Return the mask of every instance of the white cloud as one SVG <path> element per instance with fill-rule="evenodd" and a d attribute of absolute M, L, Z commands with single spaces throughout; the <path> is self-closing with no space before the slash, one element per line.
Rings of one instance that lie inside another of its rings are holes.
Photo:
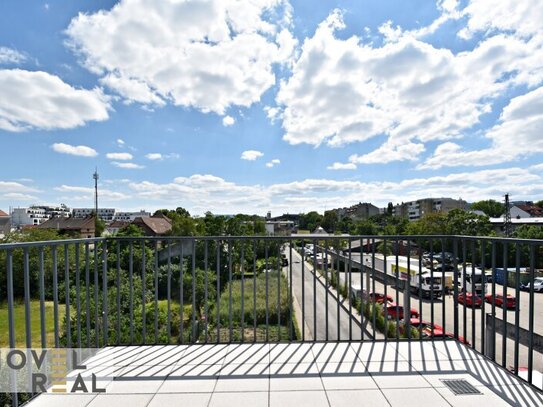
<path fill-rule="evenodd" d="M 11 70 L 0 70 L 0 129 L 16 132 L 32 129 L 42 129 L 46 130 L 59 129 L 68 129 L 84 125 L 87 121 L 102 121 L 108 119 L 109 101 L 100 89 L 87 90 L 74 88 L 62 81 L 59 77 L 40 71 L 34 72 L 17 69 Z"/>
<path fill-rule="evenodd" d="M 30 193 L 40 192 L 39 190 L 22 184 L 18 182 L 8 181 L 0 181 L 0 200 L 19 201 L 24 201 L 35 200 L 38 198 Z"/>
<path fill-rule="evenodd" d="M 24 54 L 14 49 L 2 46 L 0 49 L 0 64 L 15 64 L 15 65 L 23 63 L 27 60 L 27 56 Z"/>
<path fill-rule="evenodd" d="M 125 145 L 125 141 L 121 139 L 117 139 L 116 141 L 119 147 L 123 147 Z"/>
<path fill-rule="evenodd" d="M 67 193 L 70 194 L 65 197 L 71 200 L 82 201 L 92 201 L 94 194 L 94 188 L 88 187 L 75 186 L 67 185 L 62 185 L 53 189 L 59 192 Z M 124 193 L 116 191 L 112 191 L 108 189 L 99 187 L 99 193 L 100 199 L 110 200 L 111 201 L 124 200 L 129 198 L 130 196 Z"/>
<path fill-rule="evenodd" d="M 241 155 L 241 159 L 246 160 L 253 161 L 260 157 L 262 157 L 264 154 L 262 152 L 255 150 L 245 150 L 247 151 L 243 151 Z"/>
<path fill-rule="evenodd" d="M 357 168 L 356 164 L 352 163 L 346 163 L 334 162 L 333 164 L 327 167 L 327 169 L 332 170 L 354 170 Z"/>
<path fill-rule="evenodd" d="M 272 160 L 266 163 L 266 167 L 271 168 L 275 166 L 276 165 L 280 164 L 280 160 L 278 159 L 272 159 Z"/>
<path fill-rule="evenodd" d="M 35 200 L 39 199 L 36 196 L 27 194 L 19 193 L 1 193 L 0 191 L 0 200 L 19 201 L 28 201 Z"/>
<path fill-rule="evenodd" d="M 112 161 L 111 163 L 115 166 L 119 168 L 128 169 L 142 169 L 146 167 L 135 163 L 123 162 Z"/>
<path fill-rule="evenodd" d="M 98 155 L 97 151 L 90 147 L 82 145 L 76 146 L 71 145 L 63 143 L 54 143 L 51 147 L 54 151 L 58 153 L 78 156 L 87 157 L 94 157 Z"/>
<path fill-rule="evenodd" d="M 180 155 L 176 153 L 162 154 L 164 153 L 149 153 L 144 156 L 148 159 L 155 161 L 159 161 L 167 159 L 179 159 Z"/>
<path fill-rule="evenodd" d="M 120 152 L 122 153 L 107 153 L 106 156 L 108 159 L 115 160 L 124 161 L 128 161 L 133 159 L 133 155 L 129 153 L 125 152 Z"/>
<path fill-rule="evenodd" d="M 473 49 L 454 53 L 447 48 L 438 48 L 417 38 L 436 30 L 405 32 L 391 24 L 382 25 L 381 31 L 386 34 L 386 41 L 380 46 L 365 42 L 362 37 L 339 38 L 335 32 L 345 27 L 341 12 L 336 10 L 319 26 L 313 36 L 305 39 L 298 58 L 293 65 L 292 75 L 281 83 L 276 99 L 278 112 L 280 111 L 285 141 L 291 144 L 305 143 L 317 146 L 324 144 L 336 147 L 384 135 L 388 138 L 374 151 L 362 151 L 349 159 L 352 164 L 383 163 L 399 160 L 417 161 L 426 148 L 425 144 L 430 141 L 441 140 L 445 141 L 464 137 L 474 126 L 479 124 L 483 115 L 491 112 L 494 101 L 505 95 L 513 88 L 535 86 L 543 80 L 543 35 L 528 38 L 502 33 L 483 38 Z M 443 1 L 438 4 L 444 16 L 457 19 L 462 12 L 455 1 Z"/>
<path fill-rule="evenodd" d="M 225 126 L 230 126 L 234 124 L 235 123 L 235 119 L 232 117 L 228 115 L 229 116 L 225 116 L 222 121 L 224 127 Z"/>
<path fill-rule="evenodd" d="M 160 1 L 146 0 L 134 1 L 122 0 L 109 10 L 101 10 L 93 14 L 80 14 L 72 20 L 66 32 L 69 38 L 69 45 L 79 55 L 84 66 L 99 76 L 102 83 L 130 102 L 161 105 L 170 102 L 177 106 L 193 107 L 204 112 L 215 112 L 222 115 L 229 106 L 248 106 L 260 100 L 261 95 L 275 83 L 273 64 L 290 62 L 296 41 L 286 29 L 290 21 L 290 6 L 286 0 L 254 0 L 243 2 L 232 0 L 184 1 Z"/>
<path fill-rule="evenodd" d="M 429 168 L 434 169 L 449 166 L 469 165 L 474 166 L 482 166 L 512 161 L 521 157 L 539 153 L 543 153 L 543 86 L 523 95 L 511 99 L 509 104 L 503 110 L 499 122 L 485 133 L 485 137 L 491 141 L 491 146 L 485 149 L 469 151 L 463 150 L 460 145 L 452 142 L 443 143 L 437 147 L 432 156 L 416 168 L 422 169 Z"/>
<path fill-rule="evenodd" d="M 161 153 L 148 153 L 150 154 L 146 154 L 145 157 L 150 160 L 162 160 L 163 158 Z"/>
<path fill-rule="evenodd" d="M 264 213 L 268 210 L 293 213 L 303 211 L 318 210 L 322 212 L 326 208 L 336 208 L 359 202 L 361 194 L 367 200 L 379 206 L 384 206 L 391 201 L 395 203 L 428 197 L 446 197 L 461 198 L 471 201 L 493 198 L 500 199 L 507 190 L 516 199 L 532 199 L 543 194 L 543 179 L 538 170 L 530 171 L 523 168 L 514 167 L 494 170 L 469 171 L 440 176 L 406 179 L 400 182 L 384 181 L 365 182 L 353 180 L 307 179 L 292 182 L 267 185 L 241 185 L 213 175 L 196 174 L 189 177 L 178 177 L 168 183 L 159 183 L 148 181 L 128 183 L 129 195 L 137 196 L 138 202 L 144 202 L 146 207 L 153 206 L 174 207 L 181 200 L 192 213 L 202 214 L 209 210 L 215 213 Z"/>

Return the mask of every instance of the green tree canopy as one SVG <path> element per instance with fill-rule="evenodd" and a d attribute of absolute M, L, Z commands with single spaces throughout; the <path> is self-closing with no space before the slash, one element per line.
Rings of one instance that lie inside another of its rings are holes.
<path fill-rule="evenodd" d="M 489 217 L 500 217 L 505 211 L 505 205 L 502 203 L 492 199 L 487 200 L 483 200 L 475 202 L 471 205 L 471 210 L 478 210 L 482 211 Z"/>

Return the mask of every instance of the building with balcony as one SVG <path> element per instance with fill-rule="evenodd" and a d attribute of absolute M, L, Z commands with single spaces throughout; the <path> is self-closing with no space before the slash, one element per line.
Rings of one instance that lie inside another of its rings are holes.
<path fill-rule="evenodd" d="M 114 208 L 98 208 L 98 217 L 107 224 L 111 222 L 115 219 L 115 214 L 116 212 Z M 95 208 L 74 208 L 72 212 L 74 218 L 86 218 L 90 216 L 95 212 Z"/>
<path fill-rule="evenodd" d="M 415 201 L 407 202 L 395 205 L 393 209 L 393 215 L 406 218 L 410 221 L 419 220 L 423 215 L 431 213 L 447 213 L 454 209 L 467 209 L 467 202 L 461 199 L 443 198 L 426 198 L 424 199 L 420 199 Z"/>
<path fill-rule="evenodd" d="M 4 237 L 7 234 L 11 231 L 11 218 L 8 214 L 1 210 L 0 211 L 0 238 Z"/>
<path fill-rule="evenodd" d="M 150 217 L 151 213 L 144 210 L 142 210 L 138 212 L 116 212 L 115 215 L 115 219 L 116 221 L 127 222 L 131 222 L 135 220 L 136 218 L 141 217 Z"/>

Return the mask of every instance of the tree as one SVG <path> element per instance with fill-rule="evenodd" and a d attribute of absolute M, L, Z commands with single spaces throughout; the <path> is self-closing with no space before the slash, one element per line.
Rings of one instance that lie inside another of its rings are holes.
<path fill-rule="evenodd" d="M 483 200 L 475 202 L 471 206 L 471 210 L 479 210 L 485 213 L 489 217 L 500 217 L 505 211 L 505 205 L 502 203 L 492 199 L 487 200 Z"/>
<path fill-rule="evenodd" d="M 543 208 L 543 200 L 540 200 L 536 202 L 533 204 L 538 207 Z"/>
<path fill-rule="evenodd" d="M 335 232 L 338 222 L 338 217 L 336 211 L 332 210 L 328 211 L 325 211 L 324 216 L 322 222 L 322 226 L 327 232 L 331 233 Z"/>
<path fill-rule="evenodd" d="M 104 231 L 106 227 L 106 225 L 104 221 L 98 217 L 96 217 L 95 220 L 95 237 L 100 237 Z"/>
<path fill-rule="evenodd" d="M 489 236 L 493 234 L 493 227 L 489 220 L 488 216 L 482 216 L 460 209 L 454 209 L 449 212 L 446 219 L 447 225 L 448 233 L 454 235 L 481 236 Z"/>
<path fill-rule="evenodd" d="M 393 202 L 389 202 L 387 206 L 387 215 L 392 216 L 394 207 L 392 203 Z"/>
<path fill-rule="evenodd" d="M 312 211 L 306 214 L 302 214 L 300 217 L 300 229 L 305 229 L 310 231 L 310 232 L 314 231 L 317 227 L 321 225 L 323 220 L 323 216 L 319 214 L 319 213 L 315 211 Z"/>

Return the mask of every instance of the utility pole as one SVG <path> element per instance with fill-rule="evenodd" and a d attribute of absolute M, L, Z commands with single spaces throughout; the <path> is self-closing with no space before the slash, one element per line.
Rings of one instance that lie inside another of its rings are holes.
<path fill-rule="evenodd" d="M 506 237 L 510 237 L 511 236 L 512 228 L 511 217 L 509 199 L 509 195 L 507 192 L 505 195 L 505 205 L 504 226 L 504 232 Z"/>
<path fill-rule="evenodd" d="M 98 182 L 99 176 L 97 170 L 97 168 L 95 168 L 95 171 L 93 175 L 93 178 L 95 182 L 95 227 L 98 223 Z"/>

